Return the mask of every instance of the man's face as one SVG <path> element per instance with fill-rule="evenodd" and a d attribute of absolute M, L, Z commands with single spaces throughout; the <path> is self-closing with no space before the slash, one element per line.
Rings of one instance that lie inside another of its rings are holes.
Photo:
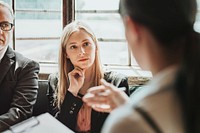
<path fill-rule="evenodd" d="M 9 44 L 11 40 L 12 36 L 13 28 L 9 31 L 3 31 L 0 26 L 0 50 L 1 50 Z M 11 14 L 9 10 L 5 7 L 0 6 L 0 23 L 5 22 L 13 23 L 13 19 Z"/>

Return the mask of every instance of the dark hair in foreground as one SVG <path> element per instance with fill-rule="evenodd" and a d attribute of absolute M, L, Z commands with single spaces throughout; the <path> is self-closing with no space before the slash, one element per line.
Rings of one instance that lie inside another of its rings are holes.
<path fill-rule="evenodd" d="M 169 56 L 169 59 L 177 58 L 176 62 L 180 62 L 181 66 L 174 85 L 175 90 L 180 100 L 182 106 L 184 123 L 185 125 L 185 131 L 188 133 L 195 133 L 200 132 L 200 43 L 199 34 L 194 31 L 193 26 L 195 19 L 197 7 L 196 0 L 120 0 L 120 12 L 122 17 L 126 15 L 130 16 L 132 20 L 144 26 L 149 29 L 153 35 L 157 40 L 161 46 L 166 55 Z"/>

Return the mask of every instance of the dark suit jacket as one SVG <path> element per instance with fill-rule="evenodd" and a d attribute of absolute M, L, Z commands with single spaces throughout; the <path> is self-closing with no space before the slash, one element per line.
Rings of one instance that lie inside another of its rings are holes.
<path fill-rule="evenodd" d="M 21 121 L 26 119 L 32 115 L 33 106 L 36 101 L 37 92 L 38 86 L 38 82 L 39 64 L 31 60 L 26 58 L 20 54 L 14 51 L 9 47 L 8 48 L 5 54 L 0 63 L 0 131 L 2 131 L 6 129 L 10 126 L 15 124 Z"/>
<path fill-rule="evenodd" d="M 60 110 L 54 105 L 53 106 L 54 101 L 56 98 L 55 93 L 57 90 L 58 75 L 52 74 L 54 75 L 50 75 L 49 80 L 49 93 L 50 109 L 50 113 L 53 115 L 57 114 L 56 115 L 57 119 L 63 123 L 65 125 L 74 131 L 75 131 L 76 126 L 77 122 L 77 116 L 79 111 L 83 104 L 82 99 L 79 98 L 74 96 L 74 95 L 69 92 L 67 92 L 64 100 Z M 114 84 L 115 86 L 120 87 L 126 87 L 126 92 L 129 96 L 129 91 L 128 82 L 127 78 L 123 75 L 115 72 L 106 72 L 104 76 L 104 79 L 109 82 Z M 91 133 L 99 133 L 101 130 L 103 124 L 108 115 L 108 113 L 103 113 L 92 110 L 91 115 Z"/>

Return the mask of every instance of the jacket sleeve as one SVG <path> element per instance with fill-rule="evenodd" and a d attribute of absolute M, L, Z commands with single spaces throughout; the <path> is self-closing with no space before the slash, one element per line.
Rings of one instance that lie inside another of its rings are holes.
<path fill-rule="evenodd" d="M 74 96 L 71 92 L 67 91 L 65 97 L 65 98 L 61 106 L 60 110 L 57 114 L 56 118 L 65 125 L 71 129 L 74 130 L 76 125 L 77 120 L 77 116 L 80 109 L 83 104 L 82 99 L 79 98 Z"/>
<path fill-rule="evenodd" d="M 13 125 L 32 116 L 33 106 L 35 104 L 37 96 L 38 82 L 39 64 L 33 61 L 29 60 L 27 61 L 26 61 L 22 67 L 16 69 L 14 74 L 17 75 L 17 80 L 15 88 L 13 93 L 13 97 L 10 106 L 10 108 L 6 114 L 0 115 L 0 131 L 2 131 L 6 129 L 11 125 Z"/>

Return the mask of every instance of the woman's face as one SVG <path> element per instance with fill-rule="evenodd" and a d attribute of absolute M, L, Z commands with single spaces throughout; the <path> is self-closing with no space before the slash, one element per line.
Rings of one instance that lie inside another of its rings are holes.
<path fill-rule="evenodd" d="M 96 47 L 94 42 L 90 35 L 85 31 L 85 30 L 81 29 L 71 34 L 66 45 L 66 50 L 67 58 L 69 58 L 72 63 L 75 67 L 79 67 L 83 69 L 86 69 L 90 67 L 94 63 L 96 51 Z"/>

